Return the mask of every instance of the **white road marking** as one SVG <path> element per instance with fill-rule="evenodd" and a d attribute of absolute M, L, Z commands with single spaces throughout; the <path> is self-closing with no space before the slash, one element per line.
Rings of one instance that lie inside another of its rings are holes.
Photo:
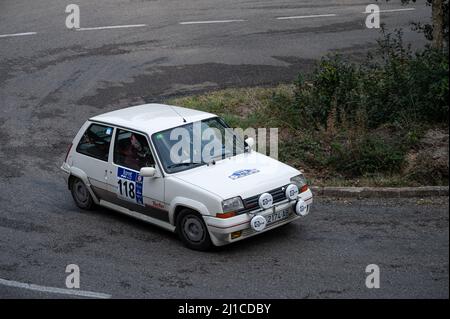
<path fill-rule="evenodd" d="M 137 24 L 133 25 L 121 25 L 111 26 L 91 27 L 74 29 L 77 31 L 87 31 L 100 30 L 115 29 L 130 28 L 147 27 L 147 24 Z M 249 20 L 237 19 L 232 20 L 219 20 L 193 21 L 179 22 L 180 25 L 209 24 L 227 23 L 240 22 L 244 22 Z M 290 16 L 280 17 L 275 18 L 278 20 L 303 19 L 313 18 L 336 17 L 338 14 L 321 14 L 319 15 Z M 398 12 L 413 11 L 417 8 L 402 8 L 400 9 L 388 9 L 372 12 L 362 12 L 363 14 L 376 13 L 383 13 Z M 16 37 L 23 36 L 36 35 L 38 32 L 23 32 L 25 33 L 6 34 L 0 35 L 0 38 Z"/>
<path fill-rule="evenodd" d="M 294 16 L 278 17 L 275 19 L 280 20 L 297 19 L 317 18 L 326 17 L 334 17 L 338 15 L 336 14 L 322 14 L 320 15 L 316 15 L 298 16 Z"/>
<path fill-rule="evenodd" d="M 409 11 L 413 11 L 417 9 L 415 8 L 403 8 L 401 9 L 389 9 L 383 10 L 372 12 L 362 12 L 363 14 L 374 13 L 381 13 L 396 12 Z"/>
<path fill-rule="evenodd" d="M 35 32 L 27 32 L 23 33 L 9 34 L 6 34 L 0 35 L 0 38 L 14 37 L 23 36 L 34 35 L 38 33 Z"/>
<path fill-rule="evenodd" d="M 77 31 L 85 31 L 100 30 L 111 29 L 130 28 L 146 27 L 148 25 L 146 24 L 138 24 L 134 25 L 122 25 L 110 26 L 94 27 L 82 28 L 74 29 Z"/>
<path fill-rule="evenodd" d="M 108 294 L 80 290 L 72 289 L 67 289 L 51 287 L 42 286 L 14 281 L 6 280 L 0 278 L 0 285 L 31 290 L 42 292 L 51 293 L 70 295 L 93 298 L 106 299 L 113 297 Z"/>
<path fill-rule="evenodd" d="M 246 20 L 236 19 L 234 20 L 218 20 L 200 21 L 193 21 L 181 22 L 178 24 L 183 25 L 202 24 L 209 24 L 224 23 L 241 22 L 248 21 Z"/>

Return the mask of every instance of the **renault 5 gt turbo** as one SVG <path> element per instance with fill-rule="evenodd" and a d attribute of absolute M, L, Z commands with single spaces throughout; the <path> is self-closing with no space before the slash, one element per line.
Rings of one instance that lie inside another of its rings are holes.
<path fill-rule="evenodd" d="M 309 213 L 313 201 L 312 194 L 301 171 L 253 150 L 254 142 L 253 138 L 242 137 L 226 124 L 223 119 L 213 114 L 175 106 L 156 104 L 144 104 L 115 111 L 92 117 L 84 123 L 71 144 L 61 168 L 64 173 L 67 185 L 77 206 L 89 210 L 99 205 L 153 224 L 176 233 L 189 248 L 197 250 L 206 250 L 213 246 L 221 246 L 250 237 L 291 222 Z"/>

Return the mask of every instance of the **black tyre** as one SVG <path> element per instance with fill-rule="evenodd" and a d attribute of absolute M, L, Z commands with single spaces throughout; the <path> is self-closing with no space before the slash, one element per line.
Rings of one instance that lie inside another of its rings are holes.
<path fill-rule="evenodd" d="M 186 246 L 194 250 L 204 251 L 208 250 L 212 247 L 212 243 L 210 238 L 209 233 L 201 215 L 194 211 L 187 209 L 183 209 L 180 213 L 177 218 L 177 222 L 176 226 L 177 232 L 180 238 Z"/>
<path fill-rule="evenodd" d="M 71 182 L 71 188 L 70 186 L 72 196 L 77 206 L 82 209 L 87 210 L 92 210 L 94 207 L 94 202 L 92 197 L 89 191 L 83 181 L 77 178 L 73 178 Z"/>

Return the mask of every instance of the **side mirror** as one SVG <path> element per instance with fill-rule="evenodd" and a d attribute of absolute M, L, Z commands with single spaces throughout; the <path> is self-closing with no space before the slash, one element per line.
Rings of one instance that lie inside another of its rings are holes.
<path fill-rule="evenodd" d="M 253 147 L 255 143 L 253 138 L 251 137 L 245 139 L 246 147 L 246 148 L 248 151 L 252 150 Z"/>
<path fill-rule="evenodd" d="M 142 167 L 140 171 L 140 175 L 143 177 L 154 177 L 156 173 L 156 169 L 153 167 Z"/>

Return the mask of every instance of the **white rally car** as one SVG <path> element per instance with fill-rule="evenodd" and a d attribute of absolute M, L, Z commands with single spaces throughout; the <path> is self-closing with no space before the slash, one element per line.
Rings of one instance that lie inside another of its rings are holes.
<path fill-rule="evenodd" d="M 83 209 L 91 209 L 97 204 L 178 233 L 182 241 L 191 249 L 206 250 L 212 245 L 219 246 L 234 242 L 266 231 L 290 222 L 309 213 L 312 202 L 312 194 L 301 172 L 274 159 L 252 150 L 254 141 L 251 137 L 244 140 L 220 118 L 213 114 L 180 107 L 157 104 L 147 104 L 106 113 L 89 119 L 81 128 L 72 143 L 61 168 L 66 174 L 66 181 L 76 204 Z M 199 150 L 210 155 L 207 150 L 210 139 L 203 140 L 196 144 L 194 136 L 197 129 L 204 133 L 209 129 L 232 137 L 230 144 L 219 138 L 215 145 L 220 151 L 219 156 L 205 160 L 197 154 Z M 189 143 L 180 144 L 184 137 Z"/>

